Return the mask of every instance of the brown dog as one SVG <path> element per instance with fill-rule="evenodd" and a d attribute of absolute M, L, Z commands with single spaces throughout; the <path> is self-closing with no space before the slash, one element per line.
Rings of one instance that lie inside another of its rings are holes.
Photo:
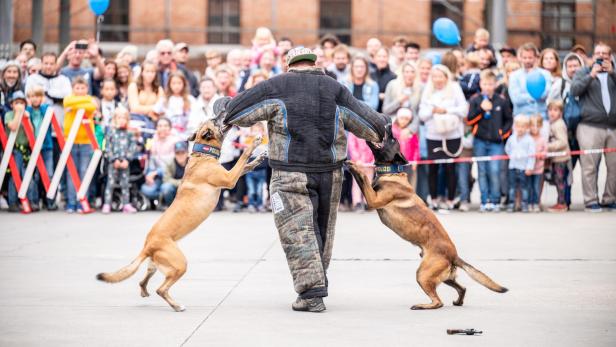
<path fill-rule="evenodd" d="M 460 267 L 468 273 L 470 277 L 487 288 L 503 294 L 507 289 L 497 284 L 487 276 L 467 263 L 458 256 L 455 246 L 434 214 L 416 194 L 413 188 L 408 181 L 407 174 L 400 171 L 408 163 L 400 152 L 399 143 L 392 135 L 391 126 L 388 126 L 383 143 L 378 145 L 367 143 L 373 152 L 378 175 L 371 187 L 365 174 L 352 162 L 346 163 L 361 189 L 365 197 L 368 207 L 376 210 L 382 222 L 402 238 L 421 248 L 422 261 L 417 271 L 417 282 L 432 301 L 430 304 L 420 304 L 412 306 L 411 309 L 435 309 L 444 306 L 436 291 L 436 287 L 442 282 L 454 288 L 458 294 L 458 299 L 452 303 L 460 307 L 463 303 L 466 289 L 456 282 L 456 268 Z"/>
<path fill-rule="evenodd" d="M 154 225 L 146 238 L 145 245 L 135 260 L 130 264 L 114 273 L 101 273 L 96 276 L 98 280 L 113 283 L 121 281 L 133 275 L 146 258 L 150 258 L 150 263 L 145 277 L 140 283 L 142 297 L 150 296 L 147 290 L 148 281 L 158 269 L 166 276 L 165 280 L 156 292 L 176 311 L 184 311 L 185 307 L 173 301 L 168 292 L 170 287 L 185 273 L 187 266 L 186 258 L 179 248 L 176 242 L 191 232 L 205 220 L 216 207 L 222 188 L 232 189 L 241 176 L 253 169 L 265 159 L 265 155 L 260 156 L 249 163 L 247 163 L 254 149 L 262 141 L 258 138 L 245 150 L 233 168 L 229 171 L 219 164 L 217 156 L 226 133 L 213 121 L 208 121 L 188 140 L 195 141 L 194 150 L 186 167 L 185 174 L 172 204 L 162 215 Z M 201 152 L 196 151 L 197 147 L 202 147 Z"/>

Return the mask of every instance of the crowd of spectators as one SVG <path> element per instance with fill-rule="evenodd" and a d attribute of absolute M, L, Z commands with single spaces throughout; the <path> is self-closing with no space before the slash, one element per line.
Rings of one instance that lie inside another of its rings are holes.
<path fill-rule="evenodd" d="M 408 161 L 508 154 L 512 159 L 478 162 L 478 179 L 473 178 L 471 162 L 408 166 L 406 171 L 419 196 L 435 211 L 470 211 L 470 193 L 477 181 L 480 194 L 479 211 L 565 212 L 570 208 L 574 166 L 580 162 L 584 204 L 587 211 L 616 210 L 616 153 L 570 156 L 569 150 L 616 148 L 616 77 L 613 52 L 607 44 L 598 42 L 590 53 L 580 44 L 565 54 L 548 47 L 540 51 L 532 42 L 515 49 L 506 45 L 497 51 L 489 44 L 489 31 L 478 29 L 468 49 L 455 48 L 439 54 L 425 54 L 420 45 L 398 36 L 388 48 L 377 38 L 368 39 L 365 49 L 348 47 L 332 35 L 326 35 L 312 48 L 318 57 L 316 65 L 351 91 L 353 96 L 392 119 L 393 131 Z M 127 44 L 115 57 L 104 53 L 94 40 L 72 41 L 60 55 L 53 52 L 39 52 L 33 41 L 23 41 L 14 60 L 3 62 L 0 71 L 0 115 L 7 131 L 19 131 L 12 154 L 22 175 L 32 150 L 20 122 L 24 116 L 29 116 L 37 136 L 47 109 L 52 109 L 67 136 L 77 111 L 83 108 L 104 155 L 87 194 L 90 205 L 107 213 L 120 210 L 129 213 L 149 209 L 164 209 L 172 202 L 189 156 L 188 136 L 204 121 L 213 118 L 212 104 L 223 95 L 231 97 L 286 71 L 285 55 L 294 45 L 287 36 L 276 40 L 268 28 L 258 28 L 249 47 L 223 52 L 209 49 L 205 54 L 206 68 L 199 72 L 188 69 L 190 45 L 163 39 L 140 61 L 136 46 Z M 217 210 L 261 212 L 269 209 L 267 193 L 269 170 L 266 164 L 242 178 L 234 189 L 222 194 Z M 56 199 L 47 199 L 38 170 L 27 192 L 33 210 L 63 208 L 67 213 L 82 212 L 72 180 L 64 173 Z M 264 124 L 258 124 L 249 129 L 232 128 L 222 146 L 221 164 L 227 168 L 234 165 L 244 147 L 258 135 L 268 136 Z M 84 128 L 78 131 L 71 153 L 81 179 L 85 174 L 94 149 Z M 348 134 L 348 157 L 361 165 L 370 178 L 374 175 L 373 156 L 365 141 Z M 350 174 L 346 171 L 340 210 L 363 211 L 366 207 L 360 191 Z M 56 133 L 49 128 L 40 154 L 51 176 L 61 154 Z M 0 197 L 0 206 L 12 212 L 21 211 L 13 179 L 8 172 Z M 537 71 L 544 76 L 547 85 L 540 99 L 532 98 L 527 89 L 527 77 Z M 604 157 L 608 175 L 602 196 L 598 195 L 598 170 Z M 556 187 L 558 201 L 541 201 L 546 182 Z M 265 143 L 257 152 L 268 149 Z"/>

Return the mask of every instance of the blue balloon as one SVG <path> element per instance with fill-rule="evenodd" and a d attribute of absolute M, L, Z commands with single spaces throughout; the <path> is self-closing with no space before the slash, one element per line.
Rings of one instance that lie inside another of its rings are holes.
<path fill-rule="evenodd" d="M 437 19 L 433 24 L 432 30 L 437 40 L 444 44 L 449 45 L 457 45 L 461 40 L 459 30 L 456 24 L 452 20 L 448 18 L 443 17 Z"/>
<path fill-rule="evenodd" d="M 546 80 L 544 76 L 539 69 L 535 69 L 526 76 L 526 88 L 528 92 L 535 100 L 539 101 L 542 97 L 545 91 L 546 87 Z"/>
<path fill-rule="evenodd" d="M 98 16 L 99 16 L 105 13 L 109 6 L 109 0 L 89 0 L 89 5 L 91 10 Z"/>

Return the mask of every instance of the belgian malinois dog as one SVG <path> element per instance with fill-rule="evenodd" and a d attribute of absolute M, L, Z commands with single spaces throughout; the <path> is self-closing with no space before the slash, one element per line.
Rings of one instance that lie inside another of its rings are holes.
<path fill-rule="evenodd" d="M 97 280 L 113 283 L 122 281 L 134 274 L 145 259 L 151 258 L 145 277 L 140 283 L 142 297 L 150 296 L 147 290 L 148 282 L 158 268 L 165 276 L 165 281 L 156 291 L 176 312 L 184 311 L 185 307 L 174 301 L 169 294 L 169 288 L 180 279 L 186 271 L 187 265 L 186 259 L 176 242 L 191 232 L 205 220 L 216 207 L 222 188 L 231 189 L 242 175 L 252 170 L 266 158 L 264 154 L 247 163 L 253 151 L 262 139 L 256 139 L 242 154 L 233 168 L 228 171 L 219 163 L 220 148 L 228 128 L 220 126 L 214 121 L 207 121 L 188 139 L 195 142 L 192 153 L 185 169 L 185 173 L 173 202 L 153 226 L 146 238 L 145 245 L 135 260 L 125 267 L 113 273 L 101 273 L 96 276 Z"/>
<path fill-rule="evenodd" d="M 365 197 L 369 209 L 376 209 L 382 223 L 391 229 L 402 238 L 421 248 L 422 261 L 418 269 L 416 278 L 419 285 L 430 298 L 432 302 L 428 304 L 418 304 L 411 307 L 412 310 L 441 308 L 443 304 L 436 291 L 437 286 L 442 282 L 454 288 L 458 294 L 458 299 L 452 303 L 457 306 L 463 305 L 466 289 L 456 281 L 456 268 L 462 268 L 474 280 L 491 290 L 502 293 L 509 290 L 497 284 L 486 275 L 463 260 L 458 256 L 456 248 L 447 233 L 434 214 L 416 194 L 403 169 L 408 163 L 404 156 L 400 151 L 399 143 L 393 135 L 389 124 L 382 144 L 367 143 L 374 154 L 377 176 L 371 187 L 367 178 L 359 169 L 356 164 L 350 161 L 346 163 L 361 189 Z"/>

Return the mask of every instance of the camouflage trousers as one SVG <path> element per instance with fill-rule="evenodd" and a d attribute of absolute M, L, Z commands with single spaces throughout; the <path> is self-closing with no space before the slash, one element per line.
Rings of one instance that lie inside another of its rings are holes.
<path fill-rule="evenodd" d="M 295 291 L 303 298 L 324 297 L 328 295 L 327 289 L 328 283 L 326 274 L 331 258 L 335 229 L 335 225 L 340 196 L 343 177 L 341 169 L 330 172 L 316 173 L 293 172 L 277 170 L 273 170 L 270 187 L 270 198 L 276 226 L 278 230 L 281 244 L 285 253 L 293 280 Z"/>

